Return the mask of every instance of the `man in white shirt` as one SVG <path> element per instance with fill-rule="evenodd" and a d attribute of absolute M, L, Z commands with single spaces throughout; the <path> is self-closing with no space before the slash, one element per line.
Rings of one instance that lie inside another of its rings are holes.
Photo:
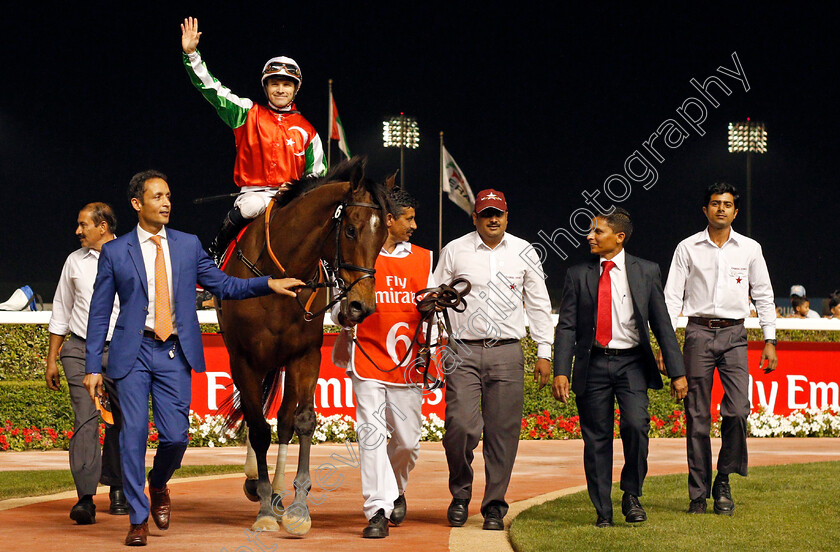
<path fill-rule="evenodd" d="M 128 515 L 128 508 L 122 486 L 119 452 L 120 413 L 117 392 L 112 380 L 106 376 L 105 383 L 115 424 L 106 427 L 104 444 L 100 450 L 99 433 L 99 414 L 82 382 L 85 376 L 85 347 L 89 309 L 101 246 L 115 238 L 116 219 L 110 206 L 104 203 L 92 203 L 85 206 L 78 214 L 76 234 L 82 247 L 70 254 L 64 264 L 54 299 L 51 319 L 48 326 L 50 337 L 45 377 L 48 389 L 60 391 L 60 376 L 57 362 L 59 354 L 68 384 L 74 416 L 74 432 L 69 445 L 70 466 L 79 499 L 70 511 L 70 517 L 80 525 L 95 523 L 95 506 L 92 499 L 99 483 L 110 486 L 110 513 L 116 515 Z M 119 301 L 114 301 L 109 326 L 108 341 L 113 330 L 119 310 Z"/>
<path fill-rule="evenodd" d="M 648 389 L 661 389 L 663 385 L 651 347 L 648 328 L 652 330 L 664 354 L 673 397 L 683 399 L 687 389 L 684 366 L 675 334 L 671 326 L 663 293 L 659 265 L 625 253 L 624 246 L 634 230 L 632 220 L 624 209 L 617 208 L 611 213 L 597 215 L 587 239 L 591 253 L 599 256 L 598 260 L 572 266 L 566 273 L 562 304 L 556 329 L 553 393 L 556 399 L 565 403 L 569 398 L 573 355 L 574 371 L 572 385 L 580 417 L 581 431 L 584 442 L 584 465 L 589 495 L 597 513 L 596 528 L 613 526 L 612 485 L 614 428 L 614 406 L 617 400 L 620 412 L 619 428 L 625 461 L 621 474 L 622 512 L 628 524 L 646 521 L 647 515 L 639 500 L 647 471 L 648 435 L 650 428 Z"/>
<path fill-rule="evenodd" d="M 754 301 L 765 341 L 759 367 L 768 363 L 765 373 L 776 369 L 775 330 L 776 314 L 772 286 L 760 245 L 755 241 L 732 230 L 731 225 L 737 215 L 739 195 L 735 187 L 724 183 L 716 183 L 706 188 L 703 211 L 709 223 L 706 229 L 682 241 L 676 248 L 665 288 L 665 295 L 669 313 L 674 327 L 680 314 L 688 317 L 683 351 L 689 387 L 685 401 L 687 425 L 687 450 L 689 473 L 690 514 L 705 514 L 708 496 L 713 496 L 715 514 L 733 515 L 734 505 L 728 475 L 734 472 L 746 477 L 748 469 L 746 420 L 750 412 L 746 331 L 743 322 L 749 315 L 750 295 Z M 719 373 L 724 392 L 721 408 L 721 447 L 717 465 L 718 473 L 712 485 L 710 426 L 711 392 L 715 367 Z"/>
<path fill-rule="evenodd" d="M 457 354 L 444 360 L 443 370 L 446 374 L 446 404 L 444 445 L 449 469 L 449 487 L 453 498 L 447 513 L 450 526 L 462 526 L 466 521 L 472 492 L 473 472 L 471 465 L 474 450 L 483 434 L 483 451 L 486 480 L 481 508 L 485 530 L 504 530 L 503 519 L 508 509 L 505 497 L 518 447 L 524 392 L 524 360 L 520 340 L 526 335 L 524 317 L 527 310 L 531 336 L 539 345 L 534 377 L 541 387 L 549 381 L 553 326 L 550 302 L 540 262 L 526 241 L 507 233 L 508 209 L 504 194 L 491 188 L 478 193 L 472 218 L 477 230 L 446 244 L 433 276 L 438 284 L 447 284 L 458 278 L 465 278 L 473 286 L 466 298 L 466 311 L 451 313 L 453 350 Z"/>
<path fill-rule="evenodd" d="M 346 368 L 351 378 L 356 402 L 356 428 L 369 428 L 367 432 L 360 431 L 360 462 L 362 493 L 364 498 L 363 511 L 369 523 L 362 532 L 364 538 L 383 538 L 389 535 L 388 524 L 400 525 L 406 516 L 405 492 L 409 474 L 419 456 L 422 421 L 422 375 L 414 367 L 418 352 L 417 344 L 408 350 L 422 317 L 413 301 L 418 291 L 435 286 L 432 276 L 432 252 L 409 242 L 416 228 L 415 215 L 416 200 L 400 188 L 389 194 L 394 212 L 386 215 L 388 235 L 375 264 L 377 310 L 355 328 L 358 347 L 352 346 L 352 328 L 344 330 L 335 345 L 333 357 L 336 365 Z"/>

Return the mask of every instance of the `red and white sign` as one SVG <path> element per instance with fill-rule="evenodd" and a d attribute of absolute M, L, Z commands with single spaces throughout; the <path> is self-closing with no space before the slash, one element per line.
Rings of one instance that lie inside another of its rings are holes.
<path fill-rule="evenodd" d="M 759 361 L 764 342 L 750 342 L 748 348 L 750 375 L 750 398 L 753 411 L 762 407 L 768 412 L 785 415 L 794 410 L 808 408 L 824 409 L 830 406 L 840 407 L 840 343 L 780 342 L 777 348 L 779 362 L 777 371 L 767 374 L 759 369 Z M 233 387 L 227 352 L 220 334 L 203 334 L 207 371 L 202 374 L 194 374 L 192 380 L 192 410 L 202 415 L 215 414 L 223 400 L 231 395 Z M 325 334 L 319 378 L 315 394 L 315 410 L 323 415 L 345 414 L 355 418 L 355 407 L 351 382 L 346 373 L 331 362 L 331 349 L 337 334 Z M 424 400 L 423 415 L 434 413 L 443 419 L 445 408 L 443 388 L 429 393 Z M 716 371 L 712 395 L 713 411 L 719 409 L 723 391 Z M 278 395 L 269 412 L 276 412 L 280 403 Z"/>
<path fill-rule="evenodd" d="M 759 369 L 760 356 L 764 346 L 762 340 L 748 343 L 748 356 L 750 379 L 750 401 L 754 411 L 761 408 L 770 413 L 785 415 L 789 414 L 794 410 L 812 408 L 823 410 L 831 406 L 835 408 L 840 407 L 840 343 L 796 342 L 779 342 L 777 347 L 778 363 L 777 370 L 768 374 Z M 716 370 L 712 396 L 713 411 L 718 409 L 723 395 L 723 390 Z"/>
<path fill-rule="evenodd" d="M 233 392 L 233 383 L 230 373 L 229 358 L 221 334 L 202 334 L 206 364 L 206 371 L 201 374 L 194 373 L 192 380 L 192 400 L 191 409 L 201 415 L 216 414 L 219 407 Z M 355 406 L 351 381 L 344 370 L 334 365 L 331 360 L 332 347 L 337 335 L 333 333 L 326 333 L 321 350 L 321 361 L 320 372 L 315 394 L 315 411 L 326 416 L 337 414 L 349 415 L 355 419 Z M 443 420 L 445 407 L 443 388 L 428 392 L 425 396 L 422 411 L 425 417 L 434 412 Z M 279 407 L 281 395 L 274 399 L 269 412 L 276 413 Z"/>

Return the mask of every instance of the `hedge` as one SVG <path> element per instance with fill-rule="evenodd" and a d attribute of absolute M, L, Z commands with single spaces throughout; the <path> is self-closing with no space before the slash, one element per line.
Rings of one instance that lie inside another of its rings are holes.
<path fill-rule="evenodd" d="M 73 429 L 73 416 L 66 384 L 62 377 L 62 391 L 55 392 L 47 389 L 44 380 L 44 371 L 49 335 L 46 325 L 2 325 L 0 329 L 0 411 L 0 425 L 8 419 L 16 427 L 52 428 L 59 432 Z M 533 380 L 533 369 L 536 359 L 537 344 L 527 336 L 523 341 L 526 371 L 525 378 L 524 416 L 531 414 L 546 415 L 553 418 L 562 417 L 567 419 L 577 416 L 577 409 L 573 398 L 565 405 L 553 399 L 549 385 L 539 392 Z M 669 383 L 666 377 L 664 389 L 650 392 L 650 415 L 665 421 L 677 411 L 683 411 L 682 403 L 675 402 L 669 395 Z M 840 332 L 820 331 L 778 330 L 777 335 L 780 341 L 807 341 L 834 342 L 840 341 Z M 749 339 L 758 341 L 762 338 L 760 330 L 748 330 Z M 217 325 L 204 325 L 202 331 L 217 331 Z M 682 345 L 683 330 L 679 329 L 676 336 Z M 336 327 L 326 327 L 327 331 L 337 331 Z"/>

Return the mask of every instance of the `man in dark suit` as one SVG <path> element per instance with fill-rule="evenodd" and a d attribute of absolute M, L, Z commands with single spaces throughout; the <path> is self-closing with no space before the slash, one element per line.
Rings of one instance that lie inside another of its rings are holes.
<path fill-rule="evenodd" d="M 649 418 L 647 388 L 660 389 L 663 385 L 651 347 L 648 326 L 652 329 L 663 352 L 673 396 L 682 400 L 687 390 L 685 371 L 679 346 L 666 308 L 659 267 L 654 263 L 626 254 L 623 249 L 632 232 L 633 225 L 628 212 L 617 207 L 611 214 L 600 214 L 593 219 L 593 226 L 587 237 L 591 253 L 599 256 L 599 260 L 573 266 L 567 271 L 558 323 L 556 327 L 553 393 L 556 399 L 565 403 L 568 399 L 573 355 L 575 359 L 572 387 L 576 397 L 584 443 L 584 464 L 589 494 L 597 512 L 596 527 L 613 526 L 611 495 L 613 446 L 614 404 L 617 399 L 620 412 L 620 431 L 625 460 L 621 476 L 622 512 L 629 523 L 645 521 L 647 517 L 639 499 L 647 469 Z"/>
<path fill-rule="evenodd" d="M 102 393 L 101 363 L 114 296 L 119 295 L 121 308 L 111 340 L 107 372 L 117 385 L 123 414 L 120 442 L 125 494 L 128 500 L 131 527 L 124 544 L 131 546 L 146 545 L 149 513 L 160 530 L 168 529 L 171 509 L 167 482 L 180 464 L 188 443 L 188 417 L 191 398 L 191 368 L 198 373 L 205 370 L 202 341 L 195 308 L 196 282 L 223 299 L 242 299 L 276 293 L 294 296 L 292 288 L 304 284 L 300 280 L 260 278 L 240 279 L 229 277 L 219 270 L 203 250 L 197 237 L 166 228 L 171 211 L 170 192 L 165 175 L 156 171 L 146 171 L 133 176 L 129 186 L 129 199 L 138 216 L 138 226 L 123 236 L 104 245 L 101 251 L 87 329 L 85 386 L 92 396 Z M 151 393 L 155 422 L 159 435 L 159 445 L 149 477 L 150 501 L 144 493 L 145 452 L 148 435 L 148 402 Z"/>

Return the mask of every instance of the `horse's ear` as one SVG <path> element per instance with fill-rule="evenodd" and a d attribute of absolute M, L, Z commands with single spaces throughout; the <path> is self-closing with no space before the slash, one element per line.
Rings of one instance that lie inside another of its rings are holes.
<path fill-rule="evenodd" d="M 350 180 L 351 188 L 354 193 L 359 191 L 364 185 L 364 167 L 363 163 L 356 163 L 352 167 L 350 175 Z"/>
<path fill-rule="evenodd" d="M 386 188 L 389 193 L 394 189 L 396 181 L 396 177 L 399 171 L 398 171 L 394 173 L 394 174 L 387 178 L 385 182 Z"/>

